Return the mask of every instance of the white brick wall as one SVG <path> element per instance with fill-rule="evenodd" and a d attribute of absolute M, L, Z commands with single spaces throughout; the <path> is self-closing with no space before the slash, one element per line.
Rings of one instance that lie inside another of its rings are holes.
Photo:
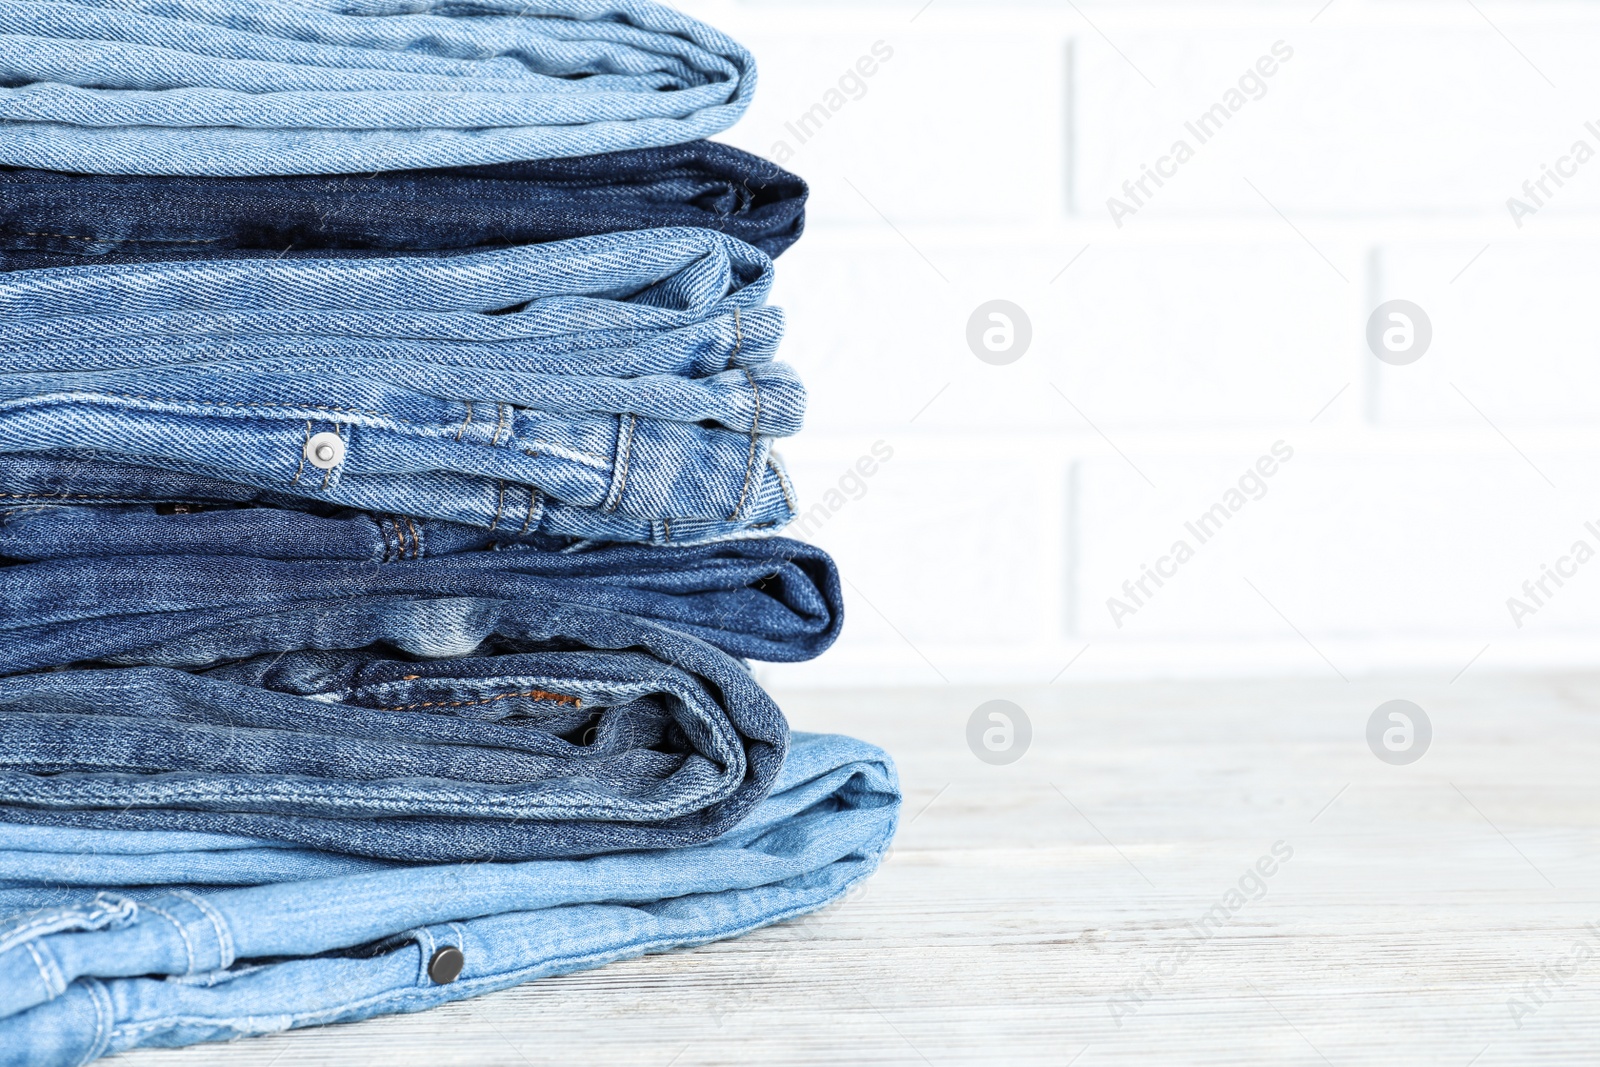
<path fill-rule="evenodd" d="M 1505 602 L 1557 561 L 1600 515 L 1600 324 L 1600 134 L 1600 7 L 1573 3 L 1376 2 L 1188 4 L 904 3 L 723 2 L 681 4 L 748 43 L 762 67 L 756 105 L 727 140 L 768 156 L 779 150 L 815 187 L 808 236 L 780 262 L 777 299 L 792 312 L 785 357 L 801 368 L 813 393 L 808 431 L 784 449 L 808 503 L 830 500 L 808 531 L 844 568 L 850 620 L 841 645 L 817 663 L 767 670 L 784 684 L 1052 679 L 1073 659 L 1072 676 L 1421 670 L 1482 670 L 1600 663 L 1600 560 L 1581 568 L 1517 628 Z M 1106 603 L 1159 557 L 1278 440 L 1295 452 L 1249 503 L 1117 627 Z M 1364 344 L 1368 313 L 1392 297 L 1421 304 L 1434 326 L 1431 350 L 1409 367 L 1380 364 Z M 1031 350 L 1008 367 L 980 363 L 964 340 L 969 314 L 996 297 L 1024 307 L 1034 328 Z M 1202 144 L 1187 128 L 1280 41 L 1293 51 L 1218 130 Z M 1517 227 L 1505 204 L 1582 138 L 1597 152 Z M 1182 137 L 1195 152 L 1118 227 L 1105 204 Z M 894 453 L 867 479 L 847 474 L 877 441 Z M 818 103 L 837 107 L 797 137 L 795 123 Z M 864 56 L 873 72 L 834 89 Z"/>

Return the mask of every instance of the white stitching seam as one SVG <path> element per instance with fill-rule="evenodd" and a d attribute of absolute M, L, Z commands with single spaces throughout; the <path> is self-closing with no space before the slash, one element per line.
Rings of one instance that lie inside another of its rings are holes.
<path fill-rule="evenodd" d="M 80 981 L 94 1003 L 96 1015 L 94 1039 L 86 1050 L 84 1056 L 75 1067 L 82 1067 L 103 1056 L 110 1044 L 115 1022 L 115 1012 L 108 992 L 100 980 L 92 978 L 84 978 Z"/>
<path fill-rule="evenodd" d="M 190 901 L 211 923 L 217 935 L 221 954 L 218 965 L 215 969 L 225 969 L 230 966 L 234 960 L 236 952 L 230 929 L 225 919 L 217 909 L 199 895 L 187 890 L 177 890 L 174 895 Z"/>
<path fill-rule="evenodd" d="M 747 463 L 746 478 L 737 504 L 727 521 L 736 521 L 743 509 L 755 475 L 755 461 L 758 449 L 761 403 L 760 392 L 755 379 L 748 368 L 742 368 L 751 387 L 754 400 L 754 410 Z"/>
<path fill-rule="evenodd" d="M 183 925 L 173 916 L 164 910 L 150 903 L 146 902 L 139 905 L 144 909 L 154 913 L 167 920 L 177 931 L 185 946 L 188 962 L 185 974 L 194 974 L 197 969 L 197 960 L 193 943 Z"/>
<path fill-rule="evenodd" d="M 65 991 L 66 985 L 65 979 L 53 957 L 47 959 L 41 952 L 42 945 L 35 942 L 28 942 L 23 945 L 28 951 L 38 971 L 47 993 L 53 999 Z"/>

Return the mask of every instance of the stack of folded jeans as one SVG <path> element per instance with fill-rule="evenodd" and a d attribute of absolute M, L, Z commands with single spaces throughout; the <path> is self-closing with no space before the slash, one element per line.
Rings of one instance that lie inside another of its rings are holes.
<path fill-rule="evenodd" d="M 643 0 L 15 0 L 0 12 L 0 1064 L 78 1064 L 137 1045 L 182 1045 L 418 1009 L 566 971 L 739 934 L 825 906 L 872 873 L 890 843 L 900 805 L 893 765 L 880 749 L 844 737 L 794 734 L 745 661 L 803 661 L 825 652 L 843 623 L 839 576 L 821 550 L 776 535 L 797 507 L 773 442 L 800 429 L 805 398 L 797 373 L 775 358 L 784 322 L 766 302 L 775 257 L 801 235 L 806 186 L 774 165 L 702 138 L 732 124 L 755 89 L 752 58 L 716 30 Z"/>

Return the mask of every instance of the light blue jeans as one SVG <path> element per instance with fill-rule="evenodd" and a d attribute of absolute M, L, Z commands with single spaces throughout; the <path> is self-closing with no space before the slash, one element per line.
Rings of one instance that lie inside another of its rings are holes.
<path fill-rule="evenodd" d="M 782 332 L 782 313 L 766 305 L 772 260 L 750 245 L 705 228 L 674 228 L 620 233 L 448 257 L 151 263 L 20 271 L 0 275 L 0 459 L 22 456 L 128 464 L 188 472 L 321 502 L 454 522 L 515 534 L 540 532 L 603 540 L 683 544 L 776 529 L 793 517 L 794 496 L 771 442 L 800 428 L 806 395 L 795 371 L 772 359 Z"/>
<path fill-rule="evenodd" d="M 755 87 L 755 63 L 742 47 L 714 29 L 651 0 L 4 0 L 0 13 L 0 163 L 82 173 L 197 176 L 339 174 L 566 157 L 684 142 L 725 131 L 744 113 Z"/>
<path fill-rule="evenodd" d="M 176 1046 L 422 1009 L 552 975 L 739 934 L 821 908 L 873 872 L 893 836 L 901 799 L 889 757 L 871 746 L 838 736 L 798 735 L 774 792 L 748 819 L 717 841 L 689 849 L 630 853 L 583 860 L 415 867 L 304 851 L 264 841 L 215 835 L 76 830 L 0 825 L 0 914 L 13 916 L 0 927 L 0 1067 L 67 1067 L 140 1045 Z M 454 979 L 448 966 L 453 948 L 462 967 Z"/>

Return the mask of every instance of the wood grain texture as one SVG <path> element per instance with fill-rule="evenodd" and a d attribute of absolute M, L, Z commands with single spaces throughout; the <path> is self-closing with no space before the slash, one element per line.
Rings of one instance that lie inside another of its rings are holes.
<path fill-rule="evenodd" d="M 1124 1064 L 1435 1064 L 1462 1067 L 1600 1062 L 1600 898 L 1599 679 L 1589 677 L 1465 678 L 1452 685 L 1415 680 L 1125 684 L 985 691 L 953 689 L 778 693 L 797 728 L 854 733 L 894 753 L 908 794 L 905 818 L 892 856 L 863 893 L 823 914 L 724 943 L 571 975 L 427 1012 L 216 1046 L 130 1053 L 115 1061 L 133 1067 L 345 1065 L 762 1064 Z M 1432 749 L 1411 767 L 1386 766 L 1365 747 L 1365 722 L 1378 703 L 1398 697 L 1417 701 L 1433 719 Z M 979 703 L 999 696 L 1018 702 L 1034 725 L 1030 751 L 1012 766 L 986 766 L 966 749 L 965 722 Z M 1245 873 L 1278 842 L 1294 853 L 1257 887 Z M 1228 914 L 1226 894 L 1244 879 L 1251 898 Z M 1201 935 L 1190 927 L 1220 903 L 1226 915 Z"/>

